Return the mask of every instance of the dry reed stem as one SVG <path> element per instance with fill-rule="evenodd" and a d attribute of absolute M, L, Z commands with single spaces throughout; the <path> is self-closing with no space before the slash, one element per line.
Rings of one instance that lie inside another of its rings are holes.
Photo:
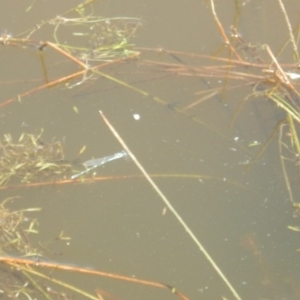
<path fill-rule="evenodd" d="M 0 261 L 5 263 L 10 264 L 17 268 L 19 264 L 21 265 L 41 267 L 66 271 L 71 271 L 79 273 L 100 276 L 138 284 L 150 286 L 157 288 L 161 288 L 171 290 L 172 293 L 176 295 L 183 300 L 188 300 L 190 299 L 172 287 L 158 282 L 150 281 L 111 273 L 104 272 L 96 270 L 87 269 L 68 265 L 57 264 L 59 263 L 46 262 L 39 260 L 36 261 L 27 259 L 17 258 L 12 257 L 0 256 Z M 53 278 L 53 275 L 50 276 Z M 26 270 L 28 269 L 23 269 Z"/>
<path fill-rule="evenodd" d="M 10 185 L 0 186 L 0 190 L 18 189 L 25 188 L 31 188 L 45 186 L 51 186 L 69 184 L 78 184 L 91 183 L 96 182 L 117 180 L 126 179 L 132 179 L 143 178 L 143 174 L 134 174 L 132 175 L 105 176 L 100 176 L 71 179 L 72 178 L 52 181 L 31 182 L 27 183 Z M 223 178 L 216 177 L 202 174 L 177 174 L 171 173 L 173 174 L 149 174 L 153 178 L 170 178 L 193 179 L 197 180 L 201 179 L 205 179 L 216 180 L 222 182 L 224 182 Z M 227 180 L 226 182 L 240 188 L 244 188 L 245 187 L 234 181 Z"/>
<path fill-rule="evenodd" d="M 15 97 L 9 99 L 1 103 L 0 104 L 0 108 L 12 103 L 18 100 L 22 101 L 23 98 L 28 96 L 34 93 L 42 90 L 47 88 L 51 88 L 55 86 L 69 81 L 83 75 L 88 71 L 95 72 L 99 69 L 106 66 L 117 63 L 125 61 L 123 57 L 119 59 L 112 62 L 108 62 L 102 63 L 88 69 L 87 69 L 85 63 L 84 65 L 80 64 L 84 69 L 78 72 L 69 75 L 64 77 L 59 78 L 47 83 L 40 86 L 34 88 L 23 93 L 17 95 L 17 98 Z M 103 78 L 107 74 L 102 74 Z M 131 59 L 131 57 L 127 57 L 127 59 Z M 75 60 L 71 59 L 76 62 L 76 58 L 74 58 Z"/>
<path fill-rule="evenodd" d="M 268 45 L 264 45 L 265 48 L 272 59 L 272 60 L 276 67 L 276 70 L 274 70 L 274 75 L 279 82 L 291 89 L 298 97 L 300 97 L 300 93 L 299 92 L 293 85 L 287 75 L 284 71 L 281 66 L 278 62 L 275 56 Z M 297 105 L 293 99 L 291 98 L 292 101 L 295 106 L 297 107 Z"/>
<path fill-rule="evenodd" d="M 294 50 L 294 55 L 297 61 L 299 61 L 299 58 L 297 44 L 296 44 L 293 32 L 289 18 L 285 9 L 285 7 L 282 1 L 283 0 L 278 0 L 280 7 L 284 15 L 285 19 L 288 28 L 291 44 L 292 42 L 293 52 Z"/>
<path fill-rule="evenodd" d="M 129 155 L 138 168 L 152 187 L 175 217 L 198 247 L 208 261 L 232 293 L 236 299 L 241 300 L 240 296 L 238 294 L 234 288 L 221 270 L 207 251 L 200 242 L 196 236 L 189 227 L 172 205 L 150 176 L 131 151 L 125 142 L 111 124 L 102 111 L 99 112 L 102 118 L 108 127 L 119 142 Z"/>
<path fill-rule="evenodd" d="M 276 77 L 279 79 L 281 79 L 282 83 L 290 87 L 291 87 L 291 85 L 290 81 L 285 73 L 278 62 L 275 56 L 271 50 L 268 44 L 264 45 L 265 48 L 272 59 L 273 63 L 274 63 L 277 69 L 280 73 L 279 76 Z M 292 88 L 293 90 L 295 89 L 293 88 Z"/>
<path fill-rule="evenodd" d="M 220 21 L 217 15 L 215 10 L 214 1 L 212 0 L 209 2 L 211 3 L 211 7 L 212 13 L 219 29 L 222 36 L 224 40 L 224 43 L 229 46 L 230 49 L 233 54 L 234 52 L 234 54 L 239 61 L 243 61 L 239 54 L 238 54 L 234 48 L 231 44 Z"/>
<path fill-rule="evenodd" d="M 54 49 L 58 52 L 62 54 L 79 65 L 84 69 L 87 70 L 88 68 L 88 66 L 84 63 L 72 55 L 62 49 L 55 44 L 48 41 L 49 42 L 44 43 L 40 48 L 41 51 L 45 46 L 48 46 Z"/>

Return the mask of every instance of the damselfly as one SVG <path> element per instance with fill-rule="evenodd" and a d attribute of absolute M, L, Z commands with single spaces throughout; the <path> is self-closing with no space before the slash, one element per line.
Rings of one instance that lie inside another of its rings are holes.
<path fill-rule="evenodd" d="M 105 163 L 121 158 L 129 156 L 125 150 L 122 150 L 122 151 L 106 157 L 89 160 L 83 163 L 83 166 L 87 169 L 83 171 L 72 176 L 71 175 L 71 179 L 74 179 L 79 177 L 84 174 L 85 174 L 98 167 L 105 164 Z"/>

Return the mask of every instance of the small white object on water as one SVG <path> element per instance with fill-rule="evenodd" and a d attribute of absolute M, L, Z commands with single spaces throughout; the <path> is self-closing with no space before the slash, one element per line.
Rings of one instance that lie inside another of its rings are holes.
<path fill-rule="evenodd" d="M 140 120 L 140 115 L 138 114 L 133 114 L 133 118 L 136 120 Z"/>
<path fill-rule="evenodd" d="M 260 145 L 260 142 L 259 142 L 255 140 L 256 141 L 254 141 L 247 146 L 251 147 Z"/>
<path fill-rule="evenodd" d="M 296 80 L 300 79 L 300 74 L 296 73 L 288 72 L 284 73 L 292 80 Z"/>

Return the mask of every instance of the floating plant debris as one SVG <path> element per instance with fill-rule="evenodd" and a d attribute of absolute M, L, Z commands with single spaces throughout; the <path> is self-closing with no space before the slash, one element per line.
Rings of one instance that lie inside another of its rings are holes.
<path fill-rule="evenodd" d="M 27 183 L 36 180 L 44 180 L 48 178 L 55 178 L 55 176 L 60 176 L 72 172 L 72 164 L 65 161 L 64 154 L 63 145 L 61 142 L 53 140 L 53 141 L 46 143 L 41 139 L 41 134 L 39 135 L 24 133 L 19 138 L 18 142 L 14 142 L 12 136 L 9 134 L 5 134 L 3 139 L 0 142 L 0 186 L 7 184 L 13 179 L 23 183 Z"/>

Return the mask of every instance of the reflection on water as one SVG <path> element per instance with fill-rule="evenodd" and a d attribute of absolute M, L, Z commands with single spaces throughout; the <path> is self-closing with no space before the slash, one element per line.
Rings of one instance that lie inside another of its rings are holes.
<path fill-rule="evenodd" d="M 111 161 L 122 158 L 127 157 L 128 154 L 127 154 L 125 150 L 121 150 L 123 151 L 116 153 L 112 155 L 107 156 L 100 158 L 89 160 L 84 162 L 83 164 L 86 168 L 87 169 L 79 173 L 75 174 L 71 176 L 71 179 L 74 179 L 79 177 L 90 172 L 90 171 Z"/>

